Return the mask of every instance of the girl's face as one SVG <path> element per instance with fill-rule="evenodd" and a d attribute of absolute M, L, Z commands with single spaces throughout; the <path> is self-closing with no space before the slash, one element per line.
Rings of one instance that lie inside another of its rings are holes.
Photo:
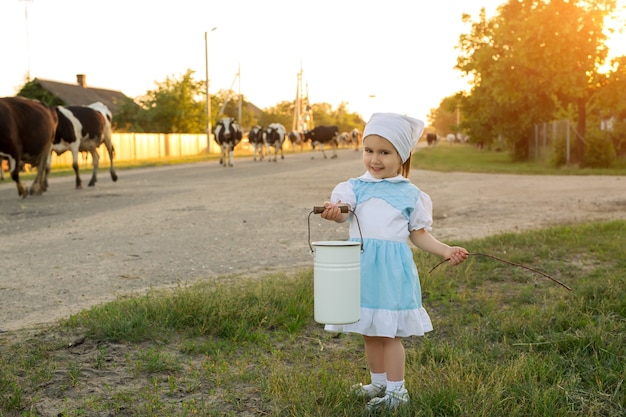
<path fill-rule="evenodd" d="M 402 165 L 401 157 L 391 142 L 384 138 L 378 135 L 368 135 L 363 142 L 363 161 L 366 169 L 375 179 L 383 179 L 397 176 L 400 172 Z"/>

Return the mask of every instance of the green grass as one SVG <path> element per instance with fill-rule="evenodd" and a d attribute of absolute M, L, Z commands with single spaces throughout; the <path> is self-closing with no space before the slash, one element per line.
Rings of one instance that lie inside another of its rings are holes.
<path fill-rule="evenodd" d="M 0 333 L 0 416 L 80 416 L 103 415 L 144 416 L 220 416 L 251 415 L 284 416 L 365 416 L 364 403 L 348 396 L 349 385 L 369 378 L 362 343 L 357 335 L 332 336 L 313 320 L 313 271 L 306 270 L 294 275 L 274 274 L 261 277 L 222 277 L 170 290 L 155 290 L 138 297 L 124 297 L 79 313 L 58 324 L 41 329 Z M 626 416 L 626 273 L 626 221 L 614 221 L 498 235 L 479 240 L 448 243 L 465 245 L 472 253 L 484 253 L 540 270 L 574 289 L 570 292 L 541 275 L 476 254 L 458 268 L 442 265 L 428 273 L 440 260 L 424 252 L 415 251 L 425 302 L 436 330 L 425 336 L 406 339 L 407 364 L 406 383 L 413 401 L 395 416 Z M 441 146 L 418 151 L 413 158 L 414 169 L 527 174 L 570 174 L 625 175 L 624 167 L 608 170 L 554 169 L 542 163 L 512 163 L 506 153 L 476 150 L 468 145 Z M 163 161 L 144 161 L 116 167 L 136 167 L 206 160 L 201 157 Z"/>
<path fill-rule="evenodd" d="M 368 379 L 362 341 L 355 335 L 335 337 L 313 321 L 313 275 L 310 269 L 292 275 L 274 274 L 256 278 L 228 277 L 117 300 L 85 310 L 50 328 L 0 335 L 0 416 L 37 416 L 41 402 L 56 401 L 55 415 L 209 416 L 238 415 L 299 416 L 365 416 L 364 403 L 347 395 L 351 384 Z M 475 254 L 457 268 L 444 264 L 429 273 L 440 259 L 420 251 L 414 251 L 421 278 L 425 304 L 436 329 L 424 337 L 405 338 L 407 357 L 406 385 L 413 401 L 395 416 L 614 416 L 626 414 L 626 252 L 626 221 L 613 221 L 498 235 L 478 240 L 452 243 L 465 245 L 473 253 L 488 254 L 539 270 L 572 287 L 570 292 L 539 274 Z"/>
<path fill-rule="evenodd" d="M 493 150 L 479 150 L 474 146 L 466 144 L 450 144 L 443 142 L 434 146 L 421 149 L 413 154 L 412 161 L 412 168 L 447 172 L 456 171 L 484 173 L 500 173 L 534 175 L 626 175 L 626 160 L 619 160 L 613 168 L 602 169 L 580 168 L 575 166 L 555 167 L 545 160 L 536 161 L 514 162 L 508 152 L 500 152 Z"/>

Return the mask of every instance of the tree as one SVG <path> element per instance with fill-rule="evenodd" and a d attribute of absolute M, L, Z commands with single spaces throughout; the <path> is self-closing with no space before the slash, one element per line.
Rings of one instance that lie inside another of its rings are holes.
<path fill-rule="evenodd" d="M 189 70 L 179 79 L 167 77 L 165 81 L 157 84 L 157 89 L 148 91 L 145 96 L 138 100 L 145 111 L 140 117 L 140 122 L 145 132 L 192 133 L 202 133 L 206 131 L 206 108 L 203 100 L 204 92 L 204 83 L 193 80 L 193 70 Z"/>
<path fill-rule="evenodd" d="M 483 8 L 477 22 L 471 22 L 469 16 L 464 15 L 464 22 L 472 24 L 470 33 L 461 35 L 459 46 L 461 53 L 457 61 L 457 68 L 472 78 L 472 92 L 463 100 L 463 110 L 468 123 L 475 126 L 484 125 L 483 130 L 504 134 L 511 142 L 514 156 L 519 159 L 527 158 L 528 148 L 526 144 L 534 124 L 550 120 L 558 109 L 573 103 L 578 107 L 578 128 L 577 159 L 582 162 L 583 140 L 586 128 L 586 103 L 595 86 L 593 76 L 606 59 L 605 36 L 602 30 L 604 19 L 615 7 L 615 0 L 572 1 L 510 0 L 498 8 L 498 14 L 491 19 L 487 19 Z"/>
<path fill-rule="evenodd" d="M 626 100 L 624 100 L 624 91 L 626 91 L 626 55 L 613 59 L 609 72 L 599 77 L 599 85 L 596 94 L 591 98 L 589 107 L 592 115 L 599 126 L 602 126 L 612 143 L 617 156 L 621 157 L 626 156 Z"/>
<path fill-rule="evenodd" d="M 312 104 L 312 109 L 314 126 L 325 125 L 337 125 L 340 132 L 345 131 L 349 131 L 356 127 L 361 127 L 364 123 L 359 115 L 348 111 L 346 103 L 341 103 L 334 111 L 330 104 L 326 103 Z M 284 125 L 287 131 L 291 130 L 294 114 L 294 103 L 291 101 L 283 101 L 273 107 L 265 109 L 258 120 L 259 124 L 263 126 L 267 126 L 271 123 L 280 123 Z"/>
<path fill-rule="evenodd" d="M 273 123 L 279 123 L 283 125 L 287 131 L 291 130 L 294 108 L 294 103 L 290 101 L 283 101 L 272 107 L 266 108 L 258 120 L 258 122 L 261 126 L 266 127 Z"/>
<path fill-rule="evenodd" d="M 140 115 L 142 108 L 133 100 L 129 98 L 124 98 L 124 100 L 119 104 L 116 112 L 113 116 L 113 130 L 121 132 L 144 132 L 140 122 Z"/>
<path fill-rule="evenodd" d="M 17 94 L 17 96 L 38 100 L 52 107 L 67 104 L 53 94 L 49 92 L 40 85 L 38 81 L 34 80 L 27 80 L 24 85 Z"/>
<path fill-rule="evenodd" d="M 457 119 L 460 114 L 459 108 L 461 104 L 461 95 L 454 95 L 442 99 L 438 108 L 431 110 L 427 118 L 430 126 L 432 126 L 437 134 L 441 136 L 445 136 L 450 133 L 458 133 L 461 128 L 458 120 Z"/>
<path fill-rule="evenodd" d="M 355 127 L 361 130 L 365 124 L 361 117 L 357 114 L 349 112 L 346 102 L 341 102 L 338 106 L 336 110 L 332 111 L 332 107 L 329 115 L 330 119 L 334 119 L 334 121 L 327 121 L 329 122 L 326 124 L 337 125 L 340 132 L 349 132 Z M 316 120 L 316 124 L 320 125 L 325 123 L 319 123 L 318 124 Z"/>
<path fill-rule="evenodd" d="M 220 90 L 216 95 L 212 95 L 212 113 L 214 113 L 213 105 L 215 107 L 214 100 L 219 104 L 216 116 L 213 119 L 213 124 L 223 117 L 231 117 L 238 121 L 241 126 L 246 130 L 257 124 L 260 113 L 257 108 L 247 101 L 243 95 L 240 95 L 231 90 Z M 241 116 L 240 114 L 240 99 L 241 101 Z"/>

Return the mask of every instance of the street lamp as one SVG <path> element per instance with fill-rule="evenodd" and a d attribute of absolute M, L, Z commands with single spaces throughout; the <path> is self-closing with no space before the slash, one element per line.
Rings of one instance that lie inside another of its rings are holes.
<path fill-rule="evenodd" d="M 211 106 L 209 86 L 209 77 L 208 54 L 208 32 L 205 31 L 204 35 L 205 41 L 205 67 L 206 89 L 206 98 L 207 120 L 206 132 L 207 136 L 207 153 L 210 153 L 211 149 L 211 133 L 212 129 L 211 116 Z M 214 27 L 209 31 L 215 31 L 218 27 Z"/>
<path fill-rule="evenodd" d="M 371 104 L 367 107 L 370 107 L 370 115 L 364 120 L 367 124 L 367 122 L 371 116 L 376 110 L 375 105 L 376 107 L 376 101 L 377 97 L 376 94 L 369 94 L 368 98 L 370 99 L 369 102 Z"/>

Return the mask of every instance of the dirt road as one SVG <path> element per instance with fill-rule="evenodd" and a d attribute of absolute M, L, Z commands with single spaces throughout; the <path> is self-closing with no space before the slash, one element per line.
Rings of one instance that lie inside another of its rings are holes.
<path fill-rule="evenodd" d="M 276 163 L 237 159 L 234 168 L 223 168 L 216 162 L 133 170 L 118 170 L 119 182 L 113 183 L 107 173 L 101 173 L 96 187 L 75 190 L 73 177 L 53 178 L 45 195 L 19 198 L 14 184 L 9 179 L 0 184 L 0 234 L 3 238 L 0 253 L 0 330 L 13 330 L 51 322 L 121 295 L 227 274 L 256 274 L 277 270 L 289 271 L 313 266 L 307 238 L 307 217 L 313 206 L 324 203 L 336 183 L 364 173 L 359 152 L 342 150 L 337 159 L 323 159 L 320 153 L 289 154 Z M 626 177 L 553 177 L 441 173 L 413 170 L 411 180 L 434 199 L 434 235 L 448 243 L 500 233 L 566 223 L 620 218 L 626 220 Z M 341 239 L 347 236 L 346 225 L 331 223 L 312 216 L 312 239 Z M 88 168 L 82 168 L 83 176 L 88 175 Z"/>

